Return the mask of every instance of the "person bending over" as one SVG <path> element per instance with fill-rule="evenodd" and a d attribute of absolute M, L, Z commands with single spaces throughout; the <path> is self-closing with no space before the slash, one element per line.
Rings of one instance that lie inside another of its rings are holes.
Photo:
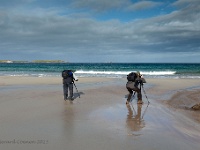
<path fill-rule="evenodd" d="M 129 103 L 133 94 L 133 91 L 137 93 L 137 103 L 139 104 L 143 104 L 142 98 L 141 87 L 143 83 L 147 83 L 146 82 L 144 78 L 142 78 L 142 76 L 139 71 L 137 73 L 133 72 L 129 73 L 127 76 L 127 80 L 128 80 L 126 84 L 126 87 L 129 92 L 128 98 L 127 99 L 126 104 L 130 104 Z"/>

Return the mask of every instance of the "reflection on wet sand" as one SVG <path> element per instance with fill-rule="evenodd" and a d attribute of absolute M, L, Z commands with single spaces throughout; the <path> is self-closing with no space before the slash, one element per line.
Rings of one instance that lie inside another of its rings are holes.
<path fill-rule="evenodd" d="M 131 109 L 131 105 L 127 105 L 128 113 L 126 121 L 127 127 L 132 131 L 130 132 L 134 132 L 130 134 L 133 135 L 137 136 L 141 134 L 135 133 L 136 132 L 137 132 L 141 130 L 141 129 L 145 127 L 145 121 L 143 119 L 142 110 L 142 106 L 141 104 L 137 104 L 137 113 L 134 108 L 133 106 Z"/>
<path fill-rule="evenodd" d="M 75 139 L 73 139 L 74 131 L 75 130 L 74 127 L 75 115 L 73 105 L 73 101 L 66 101 L 65 104 L 65 106 L 63 110 L 64 127 L 62 131 L 62 134 L 63 132 L 65 139 L 66 137 L 66 142 L 71 142 Z"/>

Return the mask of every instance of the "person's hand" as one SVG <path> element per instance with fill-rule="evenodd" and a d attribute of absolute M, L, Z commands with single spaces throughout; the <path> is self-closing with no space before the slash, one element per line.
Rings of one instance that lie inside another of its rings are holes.
<path fill-rule="evenodd" d="M 138 80 L 138 83 L 142 84 L 144 82 L 142 80 Z"/>

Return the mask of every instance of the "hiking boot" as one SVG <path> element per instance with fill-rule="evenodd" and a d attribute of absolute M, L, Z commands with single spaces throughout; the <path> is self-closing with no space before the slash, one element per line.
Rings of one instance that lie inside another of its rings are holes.
<path fill-rule="evenodd" d="M 126 105 L 130 104 L 128 103 L 130 102 L 126 101 Z"/>
<path fill-rule="evenodd" d="M 64 100 L 66 101 L 68 99 L 68 95 L 64 95 Z"/>
<path fill-rule="evenodd" d="M 74 97 L 72 97 L 68 98 L 72 101 L 74 100 Z"/>
<path fill-rule="evenodd" d="M 143 101 L 142 100 L 138 100 L 137 104 L 143 104 Z"/>

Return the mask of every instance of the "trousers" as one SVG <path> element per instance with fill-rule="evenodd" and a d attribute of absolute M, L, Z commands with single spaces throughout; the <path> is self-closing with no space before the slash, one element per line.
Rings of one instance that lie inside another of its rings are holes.
<path fill-rule="evenodd" d="M 141 84 L 136 84 L 135 82 L 129 81 L 128 81 L 126 85 L 127 90 L 129 91 L 129 94 L 127 100 L 129 103 L 130 101 L 134 90 L 137 94 L 138 101 L 141 100 L 142 100 L 141 88 Z"/>
<path fill-rule="evenodd" d="M 68 90 L 69 92 L 70 98 L 74 97 L 73 96 L 73 83 L 63 83 L 63 87 L 64 99 L 67 99 L 68 97 Z"/>
<path fill-rule="evenodd" d="M 142 98 L 141 89 L 137 88 L 138 87 L 132 88 L 127 87 L 128 92 L 129 90 L 129 94 L 127 100 L 129 103 L 130 101 L 134 90 L 137 94 L 137 96 L 138 100 L 142 100 Z"/>

